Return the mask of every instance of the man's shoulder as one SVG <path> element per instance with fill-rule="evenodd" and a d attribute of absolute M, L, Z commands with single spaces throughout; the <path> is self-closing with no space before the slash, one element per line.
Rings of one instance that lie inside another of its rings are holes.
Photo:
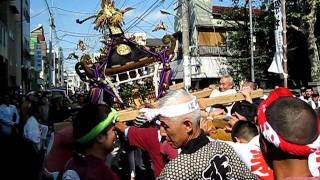
<path fill-rule="evenodd" d="M 162 172 L 159 179 L 205 179 L 209 178 L 213 179 L 217 179 L 215 175 L 219 176 L 220 178 L 224 179 L 228 177 L 233 178 L 237 177 L 239 179 L 255 179 L 255 177 L 246 167 L 240 160 L 237 156 L 232 147 L 227 144 L 223 142 L 217 141 L 212 141 L 207 144 L 195 152 L 191 154 L 181 154 L 175 159 L 171 161 L 167 164 L 165 168 Z M 179 172 L 185 172 L 182 174 Z"/>
<path fill-rule="evenodd" d="M 229 149 L 232 150 L 232 147 L 230 146 L 226 143 L 219 141 L 212 141 L 207 144 L 195 152 L 190 154 L 180 154 L 166 165 L 166 168 L 170 169 L 171 168 L 177 167 L 190 169 L 191 164 L 198 163 L 200 164 L 205 163 L 213 156 L 217 154 L 225 153 L 225 150 Z"/>

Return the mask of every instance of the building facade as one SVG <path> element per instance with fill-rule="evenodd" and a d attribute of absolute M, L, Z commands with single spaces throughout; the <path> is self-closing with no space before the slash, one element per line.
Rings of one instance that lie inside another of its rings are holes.
<path fill-rule="evenodd" d="M 74 93 L 80 89 L 81 81 L 77 73 L 73 70 L 74 71 L 64 71 L 64 84 L 67 90 L 67 92 L 71 92 Z"/>
<path fill-rule="evenodd" d="M 49 66 L 47 58 L 47 47 L 46 40 L 44 34 L 44 29 L 42 25 L 37 25 L 39 26 L 31 31 L 30 52 L 32 61 L 31 63 L 34 68 L 33 74 L 34 76 L 32 85 L 32 89 L 35 90 L 44 90 L 48 88 L 48 78 Z"/>
<path fill-rule="evenodd" d="M 199 82 L 208 79 L 217 79 L 228 73 L 226 64 L 227 57 L 231 55 L 227 46 L 229 33 L 233 33 L 234 29 L 231 22 L 226 23 L 216 15 L 214 11 L 215 7 L 212 7 L 210 0 L 190 0 L 188 5 L 189 9 L 189 20 L 188 18 L 189 26 L 189 49 L 191 64 L 191 72 L 192 82 L 199 86 Z M 172 64 L 173 70 L 174 68 L 173 80 L 182 81 L 183 79 L 183 64 L 182 53 L 181 22 L 181 2 L 176 4 L 175 30 L 177 35 L 178 43 L 176 53 L 177 51 L 177 59 Z"/>
<path fill-rule="evenodd" d="M 0 79 L 2 84 L 0 88 L 1 91 L 13 90 L 16 91 L 22 91 L 22 93 L 25 93 L 31 89 L 31 83 L 30 79 L 32 78 L 31 74 L 32 68 L 30 61 L 30 50 L 29 46 L 30 36 L 30 0 L 5 0 L 0 2 Z"/>

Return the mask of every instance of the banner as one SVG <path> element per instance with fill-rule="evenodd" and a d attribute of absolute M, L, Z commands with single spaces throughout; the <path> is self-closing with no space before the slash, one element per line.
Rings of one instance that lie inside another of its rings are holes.
<path fill-rule="evenodd" d="M 272 63 L 267 71 L 270 72 L 282 74 L 283 72 L 283 30 L 282 13 L 281 0 L 274 0 L 274 10 L 276 22 L 275 32 L 275 36 L 276 50 Z"/>

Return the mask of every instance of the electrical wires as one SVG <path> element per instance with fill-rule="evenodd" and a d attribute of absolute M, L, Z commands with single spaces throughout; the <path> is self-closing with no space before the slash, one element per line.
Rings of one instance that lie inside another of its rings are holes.
<path fill-rule="evenodd" d="M 68 10 L 58 7 L 49 7 L 52 9 L 56 9 L 67 12 L 79 15 L 93 15 L 97 13 L 95 12 L 82 12 L 76 11 Z"/>
<path fill-rule="evenodd" d="M 131 29 L 137 25 L 146 17 L 157 8 L 164 2 L 162 1 L 160 1 L 156 0 L 153 4 L 138 17 L 137 18 L 134 22 L 133 22 L 123 31 L 127 32 L 131 30 Z"/>

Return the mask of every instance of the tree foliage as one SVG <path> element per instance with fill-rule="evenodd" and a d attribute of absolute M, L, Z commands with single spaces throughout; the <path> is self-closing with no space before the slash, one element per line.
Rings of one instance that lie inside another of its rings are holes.
<path fill-rule="evenodd" d="M 249 13 L 248 4 L 241 4 L 241 2 L 237 0 L 233 0 L 233 9 L 232 13 L 228 14 L 224 14 L 222 17 L 226 22 L 231 21 L 236 21 L 235 31 L 229 34 L 230 44 L 229 42 L 228 47 L 232 53 L 232 57 L 228 58 L 227 62 L 230 68 L 229 71 L 234 78 L 237 83 L 243 80 L 251 80 L 251 62 L 250 39 L 250 34 Z M 268 73 L 267 72 L 268 67 L 271 63 L 275 44 L 274 41 L 274 26 L 275 20 L 272 9 L 267 3 L 261 2 L 258 7 L 253 7 L 253 33 L 255 42 L 254 44 L 255 48 L 254 55 L 254 70 L 256 82 L 267 78 Z"/>
<path fill-rule="evenodd" d="M 320 0 L 307 0 L 309 1 L 301 0 L 291 0 L 287 2 L 287 18 L 288 28 L 302 34 L 306 40 L 308 48 L 308 56 L 311 66 L 311 71 L 310 75 L 313 81 L 318 82 L 320 81 L 320 67 L 319 52 L 319 48 L 317 44 L 316 45 L 317 40 L 316 33 L 317 35 L 316 29 L 317 17 L 319 16 L 320 4 Z"/>
<path fill-rule="evenodd" d="M 316 24 L 319 14 L 320 0 L 287 0 L 286 7 L 287 23 L 287 27 L 289 34 L 287 32 L 289 52 L 289 77 L 290 80 L 290 71 L 294 73 L 297 67 L 290 69 L 290 65 L 311 64 L 311 74 L 309 71 L 307 76 L 312 77 L 313 82 L 314 81 L 320 80 L 320 66 L 318 45 L 316 44 L 317 40 L 317 29 Z M 276 22 L 274 15 L 274 10 L 276 7 L 281 5 L 281 0 L 258 0 L 256 1 L 252 1 L 255 6 L 253 12 L 254 35 L 256 40 L 255 44 L 254 58 L 254 68 L 256 81 L 258 82 L 265 79 L 271 79 L 274 77 L 280 77 L 276 74 L 268 73 L 267 70 L 272 61 L 275 49 L 274 33 Z M 236 33 L 232 33 L 229 37 L 230 41 L 228 49 L 231 49 L 232 57 L 228 58 L 228 64 L 230 68 L 230 74 L 238 81 L 251 78 L 250 69 L 250 35 L 249 16 L 248 1 L 244 2 L 239 0 L 232 0 L 233 4 L 233 9 L 232 13 L 227 13 L 223 15 L 223 19 L 226 21 L 237 21 L 235 29 Z M 303 53 L 302 50 L 306 52 L 310 62 L 300 62 L 305 59 L 301 58 Z M 296 46 L 301 42 L 305 42 L 306 46 L 306 50 Z M 296 37 L 296 33 L 302 33 L 304 40 L 300 37 Z M 308 77 L 304 77 L 304 81 L 310 80 Z M 295 75 L 296 78 L 301 75 Z M 295 81 L 301 81 L 301 78 Z M 299 56 L 295 56 L 297 53 Z M 305 82 L 301 84 L 307 84 Z"/>

